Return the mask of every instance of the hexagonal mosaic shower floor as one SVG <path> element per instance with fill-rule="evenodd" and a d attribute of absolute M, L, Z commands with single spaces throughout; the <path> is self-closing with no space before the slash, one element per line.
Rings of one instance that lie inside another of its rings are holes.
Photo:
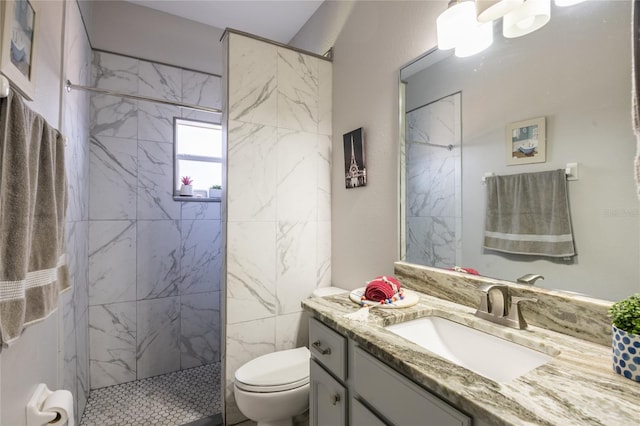
<path fill-rule="evenodd" d="M 222 402 L 220 384 L 220 362 L 131 382 L 90 391 L 90 393 L 80 426 L 139 426 L 160 425 L 165 426 L 182 425 L 222 412 Z"/>

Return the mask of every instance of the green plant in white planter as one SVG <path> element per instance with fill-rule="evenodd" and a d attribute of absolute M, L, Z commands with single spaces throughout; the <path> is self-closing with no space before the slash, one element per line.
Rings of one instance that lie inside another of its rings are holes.
<path fill-rule="evenodd" d="M 215 184 L 216 185 L 212 185 L 209 190 L 209 197 L 212 198 L 220 198 L 221 196 L 221 189 L 222 189 L 221 185 Z"/>
<path fill-rule="evenodd" d="M 635 381 L 640 382 L 640 292 L 613 304 L 609 311 L 609 315 L 612 319 L 613 325 L 612 329 L 613 333 L 612 343 L 613 351 L 613 368 L 617 373 Z"/>

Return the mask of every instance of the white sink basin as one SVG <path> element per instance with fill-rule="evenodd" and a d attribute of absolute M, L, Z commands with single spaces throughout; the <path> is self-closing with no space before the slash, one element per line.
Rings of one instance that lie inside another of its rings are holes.
<path fill-rule="evenodd" d="M 550 361 L 553 358 L 545 354 L 443 318 L 434 316 L 430 316 L 389 326 L 386 329 L 452 362 L 494 381 L 502 383 L 508 382 Z"/>

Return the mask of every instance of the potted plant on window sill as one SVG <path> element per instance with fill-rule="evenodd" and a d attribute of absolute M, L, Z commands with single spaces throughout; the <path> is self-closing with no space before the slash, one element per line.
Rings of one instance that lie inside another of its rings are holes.
<path fill-rule="evenodd" d="M 192 184 L 193 180 L 189 176 L 185 176 L 181 178 L 181 180 L 182 184 L 180 190 L 180 195 L 183 196 L 193 196 L 193 188 Z"/>
<path fill-rule="evenodd" d="M 209 198 L 221 198 L 221 189 L 222 191 L 221 185 L 212 185 L 209 190 Z"/>
<path fill-rule="evenodd" d="M 609 315 L 612 319 L 613 324 L 612 328 L 613 364 L 613 368 L 615 372 L 637 382 L 640 382 L 640 292 L 620 301 L 614 303 L 609 311 Z"/>

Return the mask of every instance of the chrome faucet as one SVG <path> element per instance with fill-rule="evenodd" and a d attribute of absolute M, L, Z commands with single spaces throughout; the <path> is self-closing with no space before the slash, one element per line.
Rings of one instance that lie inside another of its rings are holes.
<path fill-rule="evenodd" d="M 514 297 L 510 296 L 508 286 L 501 284 L 489 284 L 478 287 L 482 292 L 479 306 L 475 314 L 477 317 L 482 318 L 495 323 L 519 329 L 525 329 L 527 325 L 520 308 L 520 302 L 525 301 L 536 301 L 538 299 L 522 297 Z"/>
<path fill-rule="evenodd" d="M 537 274 L 527 274 L 517 279 L 517 283 L 520 283 L 530 285 L 534 285 L 535 281 L 539 279 L 543 279 L 544 281 L 544 276 Z"/>

